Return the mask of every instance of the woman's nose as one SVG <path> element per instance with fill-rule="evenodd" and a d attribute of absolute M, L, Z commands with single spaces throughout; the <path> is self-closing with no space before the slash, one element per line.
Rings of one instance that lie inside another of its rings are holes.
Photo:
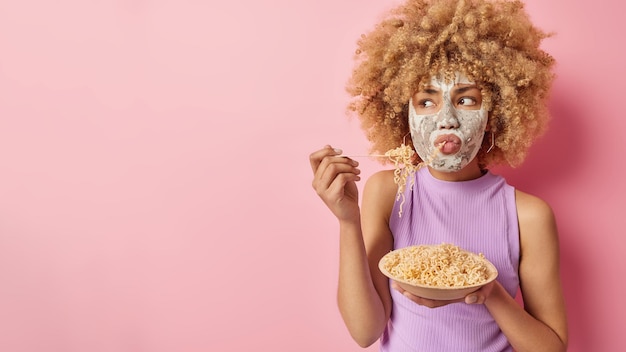
<path fill-rule="evenodd" d="M 439 113 L 437 124 L 438 129 L 455 129 L 459 127 L 459 122 L 457 118 L 455 109 L 450 104 L 446 102 Z"/>

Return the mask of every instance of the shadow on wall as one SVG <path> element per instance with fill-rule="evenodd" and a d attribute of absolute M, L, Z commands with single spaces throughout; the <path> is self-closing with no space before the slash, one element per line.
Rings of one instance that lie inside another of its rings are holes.
<path fill-rule="evenodd" d="M 570 346 L 576 347 L 575 351 L 594 351 L 598 346 L 605 345 L 600 341 L 595 340 L 603 334 L 594 333 L 597 329 L 601 329 L 601 324 L 597 324 L 597 318 L 593 319 L 591 305 L 597 295 L 592 292 L 591 285 L 581 284 L 581 282 L 589 282 L 589 272 L 582 258 L 585 258 L 585 251 L 579 244 L 572 241 L 567 241 L 566 238 L 580 237 L 580 234 L 576 234 L 575 226 L 568 226 L 568 222 L 561 222 L 564 224 L 559 229 L 561 241 L 561 272 L 562 282 L 567 309 Z"/>
<path fill-rule="evenodd" d="M 563 84 L 554 88 L 549 106 L 552 117 L 548 131 L 533 145 L 526 160 L 523 165 L 515 169 L 508 168 L 494 169 L 494 172 L 505 176 L 509 183 L 528 193 L 539 195 L 554 206 L 558 198 L 563 205 L 563 195 L 575 192 L 567 186 L 573 184 L 568 181 L 582 171 L 580 160 L 587 160 L 591 142 L 586 141 L 581 121 L 585 118 L 584 107 L 575 104 L 583 100 L 572 98 L 578 96 Z M 568 220 L 580 214 L 570 214 L 574 208 L 569 208 L 562 211 L 556 208 L 561 248 L 561 273 L 568 314 L 571 346 L 575 345 L 577 351 L 592 351 L 595 344 L 593 331 L 588 328 L 592 318 L 589 303 L 594 301 L 592 293 L 584 289 L 588 285 L 581 285 L 580 282 L 589 282 L 583 261 L 584 249 L 577 239 L 582 238 L 584 234 L 576 233 L 579 229 Z"/>

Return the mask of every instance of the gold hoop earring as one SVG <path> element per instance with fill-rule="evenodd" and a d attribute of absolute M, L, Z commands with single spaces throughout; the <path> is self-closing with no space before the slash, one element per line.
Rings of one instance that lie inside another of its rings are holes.
<path fill-rule="evenodd" d="M 406 133 L 403 137 L 403 145 L 406 145 L 406 140 L 407 136 L 409 136 L 411 132 L 410 131 Z"/>
<path fill-rule="evenodd" d="M 487 151 L 486 150 L 487 155 L 493 148 L 495 144 L 495 134 L 492 130 L 491 135 L 491 144 Z"/>

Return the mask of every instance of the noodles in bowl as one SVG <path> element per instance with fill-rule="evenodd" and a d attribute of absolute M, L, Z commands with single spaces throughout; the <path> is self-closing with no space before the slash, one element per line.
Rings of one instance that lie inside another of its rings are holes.
<path fill-rule="evenodd" d="M 497 269 L 481 254 L 476 254 L 462 249 L 456 245 L 444 243 L 440 245 L 420 245 L 401 248 L 390 252 L 380 259 L 379 268 L 384 275 L 395 281 L 405 290 L 419 297 L 438 300 L 453 300 L 461 298 L 494 280 L 498 274 Z"/>

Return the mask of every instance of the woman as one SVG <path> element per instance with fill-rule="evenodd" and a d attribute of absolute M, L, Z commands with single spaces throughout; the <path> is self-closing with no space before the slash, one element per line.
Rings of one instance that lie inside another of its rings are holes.
<path fill-rule="evenodd" d="M 380 154 L 408 143 L 416 153 L 413 163 L 427 166 L 411 174 L 406 187 L 398 187 L 392 169 L 375 173 L 366 183 L 360 207 L 356 182 L 360 180 L 357 162 L 341 155 L 341 150 L 328 146 L 311 154 L 310 161 L 314 174 L 313 187 L 339 221 L 340 255 L 338 305 L 346 326 L 359 346 L 368 346 L 380 339 L 380 351 L 565 351 L 567 346 L 567 325 L 560 281 L 558 236 L 553 212 L 547 202 L 512 187 L 500 176 L 488 172 L 491 165 L 506 163 L 515 166 L 522 162 L 531 143 L 544 131 L 548 118 L 546 103 L 552 79 L 553 59 L 538 47 L 546 35 L 534 27 L 519 1 L 408 0 L 405 4 L 392 11 L 374 30 L 360 39 L 356 55 L 357 65 L 347 89 L 354 98 L 349 109 L 358 115 L 375 152 Z M 453 243 L 465 249 L 483 253 L 498 268 L 498 279 L 460 300 L 438 301 L 415 296 L 403 290 L 378 270 L 378 261 L 391 250 L 417 244 L 434 244 L 444 242 Z M 521 287 L 523 308 L 513 297 Z"/>

